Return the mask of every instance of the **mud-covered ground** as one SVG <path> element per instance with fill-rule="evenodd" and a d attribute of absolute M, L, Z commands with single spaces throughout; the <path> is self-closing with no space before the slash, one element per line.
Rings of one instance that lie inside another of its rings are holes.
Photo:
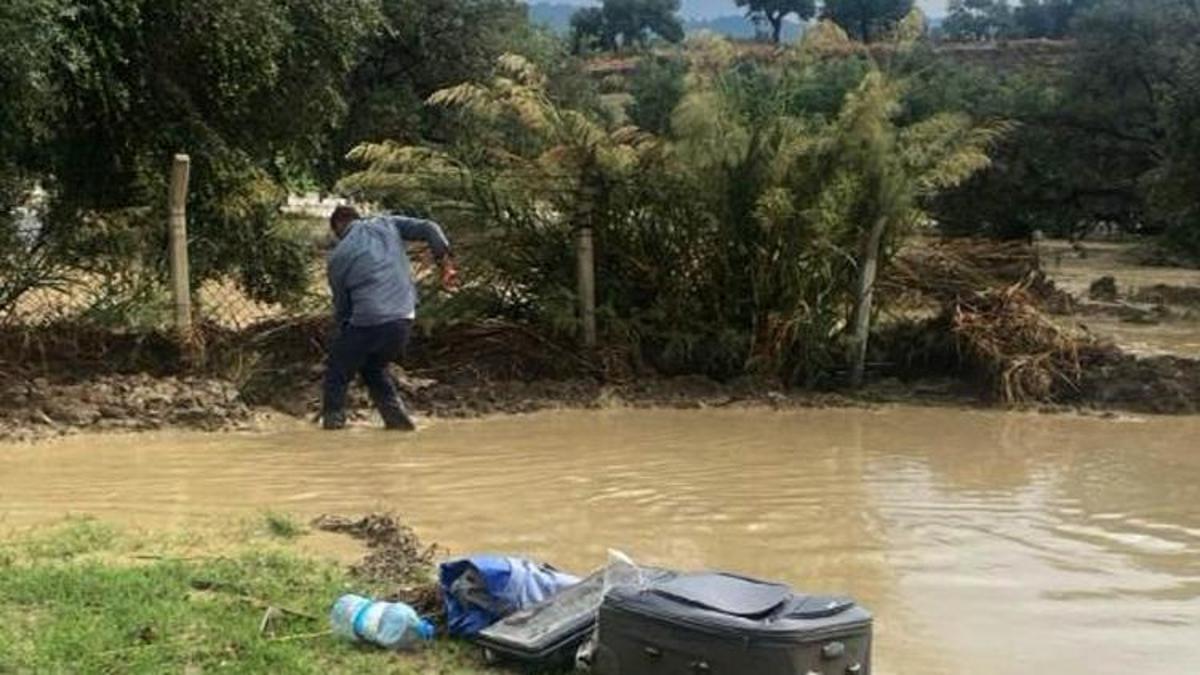
<path fill-rule="evenodd" d="M 251 429 L 265 425 L 278 415 L 302 418 L 314 424 L 319 398 L 319 381 L 297 382 L 274 397 L 249 403 L 232 382 L 210 378 L 114 374 L 97 376 L 73 384 L 46 378 L 12 379 L 0 387 L 0 441 L 26 441 L 82 432 L 143 431 L 170 428 L 188 428 L 209 431 Z M 960 384 L 944 379 L 913 387 L 893 378 L 881 381 L 852 397 L 836 393 L 793 391 L 749 380 L 723 384 L 701 377 L 657 378 L 628 383 L 606 384 L 591 378 L 534 381 L 506 380 L 451 384 L 396 371 L 407 403 L 419 417 L 467 418 L 495 414 L 519 414 L 559 408 L 602 408 L 619 406 L 692 408 L 737 406 L 804 407 L 863 405 L 891 401 L 919 401 L 947 404 L 971 400 Z M 352 421 L 363 424 L 379 424 L 364 393 L 358 387 L 351 394 Z"/>
<path fill-rule="evenodd" d="M 253 411 L 241 398 L 236 386 L 229 382 L 217 379 L 193 377 L 157 377 L 145 374 L 133 375 L 102 375 L 73 383 L 59 379 L 6 377 L 0 387 L 0 439 L 26 440 L 86 430 L 105 431 L 131 431 L 178 427 L 211 430 L 219 430 L 249 424 Z"/>
<path fill-rule="evenodd" d="M 79 326 L 52 326 L 39 329 L 0 328 L 0 440 L 27 440 L 82 431 L 152 430 L 166 427 L 211 430 L 251 428 L 278 414 L 313 420 L 319 405 L 323 355 L 330 331 L 327 318 L 263 323 L 241 333 L 213 327 L 205 328 L 202 352 L 185 356 L 168 336 L 115 334 Z M 465 417 L 532 412 L 551 408 L 756 406 L 803 407 L 903 402 L 936 405 L 991 405 L 1001 402 L 994 387 L 997 372 L 985 373 L 971 363 L 944 323 L 934 320 L 884 325 L 873 343 L 871 384 L 859 392 L 787 390 L 772 380 L 747 378 L 721 383 L 700 376 L 668 377 L 630 367 L 621 354 L 600 353 L 581 356 L 574 347 L 539 335 L 527 328 L 499 323 L 462 326 L 415 338 L 403 371 L 396 372 L 409 405 L 421 417 Z M 1200 339 L 1200 272 L 1132 263 L 1130 248 L 1106 243 L 1087 250 L 1054 243 L 1045 246 L 1041 262 L 1052 289 L 1041 307 L 1057 323 L 1091 337 L 1081 342 L 1073 379 L 1045 388 L 1054 393 L 1022 405 L 1047 410 L 1119 410 L 1143 413 L 1188 414 L 1200 411 L 1200 356 L 1187 347 Z M 364 424 L 375 422 L 363 389 L 352 389 L 353 418 Z M 1156 349 L 1141 349 L 1123 332 L 1135 329 L 1157 336 Z M 910 276 L 951 286 L 957 281 L 914 269 Z M 945 273 L 949 252 L 933 254 L 938 272 Z M 1020 262 L 999 279 L 1005 283 L 1023 273 Z M 989 265 L 998 270 L 1002 259 L 993 255 Z M 899 284 L 907 289 L 920 285 L 910 280 Z M 1001 258 L 1012 267 L 1011 250 Z"/>

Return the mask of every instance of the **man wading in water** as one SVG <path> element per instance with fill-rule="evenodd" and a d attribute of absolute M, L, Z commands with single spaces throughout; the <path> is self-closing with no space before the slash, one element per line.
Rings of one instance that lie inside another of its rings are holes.
<path fill-rule="evenodd" d="M 457 273 L 450 254 L 450 245 L 441 228 L 431 221 L 395 216 L 362 217 L 353 207 L 341 206 L 336 208 L 330 219 L 331 228 L 339 241 L 328 259 L 328 274 L 338 332 L 329 353 L 323 391 L 322 424 L 325 429 L 343 429 L 346 425 L 345 401 L 348 387 L 356 372 L 360 373 L 388 429 L 411 431 L 416 429 L 400 398 L 396 383 L 388 371 L 388 365 L 402 356 L 406 347 L 415 315 L 417 300 L 405 241 L 426 241 L 441 269 L 441 281 L 448 289 L 455 284 Z"/>

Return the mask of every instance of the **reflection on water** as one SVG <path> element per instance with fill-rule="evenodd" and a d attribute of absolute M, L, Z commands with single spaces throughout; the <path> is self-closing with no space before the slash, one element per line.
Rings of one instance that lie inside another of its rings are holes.
<path fill-rule="evenodd" d="M 359 429 L 340 435 L 301 430 L 255 435 L 176 435 L 73 439 L 49 446 L 0 450 L 0 510 L 11 527 L 79 511 L 167 527 L 269 507 L 304 514 L 395 508 L 423 534 L 460 552 L 488 550 L 530 554 L 579 571 L 601 564 L 610 546 L 648 562 L 686 568 L 713 567 L 784 580 L 809 591 L 848 591 L 876 611 L 878 671 L 885 674 L 1200 673 L 1200 457 L 1195 450 L 1200 418 L 1105 420 L 895 407 L 880 411 L 626 411 L 562 413 L 436 425 L 413 437 Z"/>

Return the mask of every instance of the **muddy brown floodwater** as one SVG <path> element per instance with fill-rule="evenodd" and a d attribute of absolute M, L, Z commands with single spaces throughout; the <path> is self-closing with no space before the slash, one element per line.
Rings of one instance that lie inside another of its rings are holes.
<path fill-rule="evenodd" d="M 0 524 L 12 529 L 82 512 L 154 527 L 174 527 L 272 509 L 306 515 L 394 508 L 428 540 L 437 540 L 456 552 L 495 551 L 529 554 L 580 572 L 602 564 L 609 546 L 647 562 L 686 568 L 721 568 L 790 582 L 804 590 L 849 592 L 877 613 L 877 670 L 882 675 L 1175 674 L 1200 672 L 1200 418 L 1104 419 L 896 407 L 878 410 L 565 412 L 461 422 L 436 422 L 416 436 L 398 436 L 365 429 L 330 435 L 300 427 L 250 435 L 173 434 L 75 438 L 37 446 L 0 448 Z"/>
<path fill-rule="evenodd" d="M 1137 244 L 1110 242 L 1086 242 L 1087 257 L 1080 257 L 1066 241 L 1056 240 L 1044 243 L 1040 251 L 1044 268 L 1057 286 L 1078 298 L 1088 298 L 1090 284 L 1105 276 L 1112 276 L 1119 294 L 1124 301 L 1158 285 L 1185 291 L 1191 289 L 1200 294 L 1200 269 L 1147 266 L 1130 261 L 1136 256 Z M 1140 356 L 1172 355 L 1195 359 L 1200 358 L 1200 307 L 1174 307 L 1175 312 L 1184 316 L 1171 321 L 1143 323 L 1127 321 L 1115 315 L 1092 315 L 1062 320 L 1066 324 L 1086 326 L 1094 335 L 1111 340 L 1128 352 Z"/>

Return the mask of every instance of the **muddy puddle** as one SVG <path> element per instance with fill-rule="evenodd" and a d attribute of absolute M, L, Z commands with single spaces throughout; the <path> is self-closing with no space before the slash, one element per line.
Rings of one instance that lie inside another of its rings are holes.
<path fill-rule="evenodd" d="M 1188 321 L 1168 322 L 1157 324 L 1145 324 L 1123 320 L 1119 317 L 1102 315 L 1060 319 L 1064 323 L 1084 328 L 1093 334 L 1112 341 L 1128 353 L 1143 357 L 1173 356 L 1200 360 L 1200 318 Z"/>
<path fill-rule="evenodd" d="M 1174 267 L 1159 267 L 1137 264 L 1137 244 L 1114 242 L 1085 242 L 1083 256 L 1063 240 L 1042 243 L 1040 252 L 1045 270 L 1057 286 L 1078 298 L 1087 299 L 1092 283 L 1104 277 L 1112 277 L 1119 301 L 1148 310 L 1156 303 L 1151 300 L 1159 293 L 1154 289 L 1165 288 L 1169 294 L 1165 296 L 1167 315 L 1161 316 L 1150 310 L 1135 320 L 1115 307 L 1109 315 L 1090 312 L 1085 316 L 1063 319 L 1064 323 L 1083 327 L 1099 337 L 1110 340 L 1130 353 L 1142 356 L 1175 356 L 1200 359 L 1200 309 L 1194 302 L 1173 305 L 1171 295 L 1185 294 L 1189 297 L 1200 297 L 1200 270 Z"/>
<path fill-rule="evenodd" d="M 1172 674 L 1200 671 L 1200 418 L 1104 419 L 889 407 L 883 410 L 566 412 L 435 424 L 407 438 L 365 429 L 330 435 L 299 427 L 252 435 L 176 434 L 75 438 L 38 446 L 0 448 L 0 529 L 22 528 L 77 512 L 154 527 L 178 527 L 249 515 L 266 508 L 303 515 L 395 509 L 425 537 L 457 552 L 498 551 L 529 554 L 581 572 L 602 563 L 610 546 L 647 562 L 684 568 L 721 568 L 790 582 L 806 590 L 850 592 L 877 613 L 877 672 L 885 675 Z"/>
<path fill-rule="evenodd" d="M 1159 285 L 1178 287 L 1200 287 L 1200 270 L 1175 267 L 1165 267 L 1145 265 L 1136 262 L 1138 244 L 1121 242 L 1089 241 L 1083 244 L 1083 254 L 1073 249 L 1067 241 L 1053 240 L 1042 243 L 1040 253 L 1046 271 L 1060 288 L 1080 297 L 1086 297 L 1091 284 L 1103 276 L 1112 276 L 1120 293 L 1134 296 L 1137 291 Z"/>

